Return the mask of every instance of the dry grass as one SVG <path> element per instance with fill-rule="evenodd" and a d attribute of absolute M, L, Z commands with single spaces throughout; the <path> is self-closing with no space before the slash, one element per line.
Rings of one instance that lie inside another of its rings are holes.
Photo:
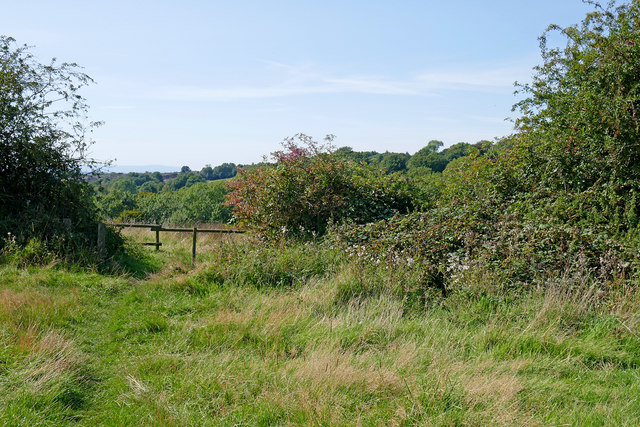
<path fill-rule="evenodd" d="M 356 355 L 351 352 L 344 352 L 338 347 L 313 350 L 301 361 L 290 362 L 287 367 L 295 376 L 314 388 L 324 388 L 325 392 L 333 393 L 342 388 L 357 387 L 372 393 L 379 392 L 397 393 L 405 387 L 405 381 L 396 369 L 391 369 L 378 365 L 372 364 L 370 355 Z"/>
<path fill-rule="evenodd" d="M 29 363 L 25 369 L 24 374 L 25 379 L 34 390 L 40 390 L 55 382 L 58 378 L 66 376 L 74 376 L 79 375 L 85 359 L 76 349 L 72 341 L 56 331 L 49 331 L 39 336 L 32 344 L 29 350 L 31 356 Z"/>
<path fill-rule="evenodd" d="M 28 420 L 34 425 L 50 418 L 63 425 L 71 415 L 81 417 L 81 424 L 118 425 L 543 425 L 574 424 L 630 424 L 640 416 L 637 358 L 640 340 L 633 332 L 639 326 L 637 291 L 597 296 L 586 286 L 555 285 L 504 302 L 493 293 L 469 298 L 455 294 L 440 305 L 413 311 L 395 293 L 391 278 L 375 291 L 344 296 L 344 286 L 357 278 L 368 284 L 367 272 L 343 265 L 290 286 L 264 287 L 235 282 L 231 273 L 223 284 L 206 282 L 210 276 L 245 266 L 238 258 L 216 254 L 226 246 L 212 243 L 211 260 L 227 265 L 208 265 L 206 260 L 192 268 L 180 268 L 185 251 L 177 240 L 158 254 L 150 248 L 144 250 L 151 257 L 166 257 L 162 271 L 145 279 L 122 278 L 117 292 L 107 292 L 114 278 L 100 277 L 96 285 L 81 276 L 61 278 L 53 271 L 13 274 L 0 288 L 0 340 L 13 354 L 3 353 L 9 375 L 0 378 L 0 402 L 8 409 L 0 414 L 0 424 L 16 424 L 15 420 Z M 253 259 L 256 268 L 287 268 L 287 262 L 299 260 L 294 252 L 279 257 L 278 251 Z M 86 369 L 94 365 L 102 379 L 95 390 L 87 388 Z"/>
<path fill-rule="evenodd" d="M 28 330 L 33 326 L 50 322 L 59 317 L 80 309 L 80 305 L 77 290 L 72 290 L 62 293 L 57 294 L 47 291 L 29 288 L 25 289 L 19 289 L 5 288 L 0 290 L 0 321 L 13 325 L 14 328 L 21 330 Z"/>

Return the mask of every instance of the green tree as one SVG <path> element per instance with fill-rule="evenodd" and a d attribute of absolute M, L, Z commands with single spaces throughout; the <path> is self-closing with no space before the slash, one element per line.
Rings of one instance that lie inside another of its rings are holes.
<path fill-rule="evenodd" d="M 427 143 L 427 145 L 414 154 L 408 161 L 408 167 L 412 169 L 424 168 L 436 172 L 442 172 L 446 166 L 447 162 L 444 158 L 442 154 L 438 153 L 438 150 L 444 145 L 443 142 L 436 140 L 432 140 Z"/>
<path fill-rule="evenodd" d="M 237 166 L 233 163 L 224 163 L 213 168 L 213 180 L 221 179 L 225 179 L 234 177 L 237 173 Z"/>
<path fill-rule="evenodd" d="M 519 149 L 525 166 L 523 173 L 528 180 L 537 182 L 537 195 L 554 203 L 564 200 L 562 211 L 571 213 L 566 219 L 596 221 L 604 225 L 619 225 L 632 228 L 636 225 L 640 190 L 640 79 L 640 1 L 635 0 L 623 5 L 610 4 L 606 9 L 598 6 L 580 24 L 563 28 L 551 25 L 540 39 L 543 63 L 537 67 L 532 83 L 520 86 L 520 92 L 528 96 L 513 107 L 523 114 L 516 124 L 522 136 Z M 559 32 L 566 40 L 566 45 L 552 48 L 546 43 L 551 32 Z"/>
<path fill-rule="evenodd" d="M 445 161 L 445 165 L 454 160 L 458 158 L 467 156 L 472 151 L 470 150 L 474 147 L 470 144 L 465 142 L 461 142 L 454 144 L 441 152 L 440 154 Z"/>
<path fill-rule="evenodd" d="M 188 187 L 195 184 L 199 182 L 204 182 L 205 180 L 201 175 L 193 172 L 189 172 L 180 174 L 175 178 L 170 180 L 165 183 L 164 188 L 169 191 L 173 191 L 178 190 L 184 187 Z"/>
<path fill-rule="evenodd" d="M 63 252 L 75 248 L 86 247 L 94 242 L 97 213 L 92 200 L 92 190 L 85 180 L 81 168 L 96 165 L 87 158 L 87 147 L 92 143 L 86 135 L 94 124 L 87 122 L 88 107 L 78 90 L 92 82 L 91 78 L 82 72 L 76 64 L 60 63 L 54 60 L 47 64 L 41 64 L 30 54 L 28 46 L 20 46 L 11 38 L 0 35 L 0 233 L 4 238 L 9 232 L 23 243 L 34 237 L 41 240 L 52 250 Z"/>
<path fill-rule="evenodd" d="M 163 177 L 161 173 L 157 171 L 151 173 L 151 178 L 158 183 L 163 183 L 164 181 Z"/>
<path fill-rule="evenodd" d="M 407 169 L 407 163 L 410 157 L 406 154 L 398 153 L 389 153 L 385 154 L 380 163 L 380 165 L 386 174 L 391 173 L 399 172 L 403 171 Z"/>
<path fill-rule="evenodd" d="M 200 170 L 200 174 L 204 179 L 209 180 L 213 180 L 214 178 L 213 179 L 214 174 L 213 169 L 210 164 L 208 164 Z"/>
<path fill-rule="evenodd" d="M 136 190 L 139 192 L 144 192 L 157 193 L 159 189 L 160 184 L 154 181 L 148 181 L 144 183 Z"/>
<path fill-rule="evenodd" d="M 113 189 L 118 191 L 131 193 L 134 194 L 138 192 L 137 187 L 133 179 L 129 177 L 125 177 L 115 181 L 111 187 Z"/>

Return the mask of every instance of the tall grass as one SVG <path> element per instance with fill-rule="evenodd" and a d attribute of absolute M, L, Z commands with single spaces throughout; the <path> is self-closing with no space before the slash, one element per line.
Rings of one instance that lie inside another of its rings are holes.
<path fill-rule="evenodd" d="M 460 278 L 460 286 L 445 295 L 412 266 L 394 268 L 354 261 L 336 250 L 312 244 L 267 247 L 238 235 L 232 243 L 215 237 L 199 239 L 198 264 L 190 266 L 190 239 L 179 234 L 163 237 L 163 250 L 139 249 L 147 265 L 157 265 L 141 274 L 106 275 L 97 271 L 70 270 L 57 265 L 25 268 L 12 264 L 0 265 L 0 424 L 55 425 L 65 423 L 113 425 L 487 425 L 635 425 L 640 415 L 640 338 L 639 300 L 635 287 L 611 289 L 606 294 L 595 292 L 588 277 L 561 276 L 554 284 L 505 297 L 495 276 L 479 267 Z M 138 241 L 152 236 L 132 233 Z"/>

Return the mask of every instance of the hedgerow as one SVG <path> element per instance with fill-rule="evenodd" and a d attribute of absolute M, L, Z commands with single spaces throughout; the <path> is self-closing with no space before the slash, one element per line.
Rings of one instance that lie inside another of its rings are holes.
<path fill-rule="evenodd" d="M 415 206 L 411 189 L 406 179 L 397 175 L 385 175 L 382 171 L 356 163 L 346 158 L 334 155 L 331 144 L 332 137 L 328 137 L 324 144 L 319 144 L 310 137 L 300 134 L 283 141 L 283 150 L 271 153 L 275 164 L 249 170 L 240 170 L 236 178 L 229 183 L 231 190 L 225 204 L 232 206 L 234 218 L 238 224 L 253 228 L 264 238 L 273 240 L 283 237 L 308 238 L 322 236 L 331 222 L 340 223 L 347 221 L 355 223 L 365 223 L 391 217 L 396 214 L 409 212 Z"/>

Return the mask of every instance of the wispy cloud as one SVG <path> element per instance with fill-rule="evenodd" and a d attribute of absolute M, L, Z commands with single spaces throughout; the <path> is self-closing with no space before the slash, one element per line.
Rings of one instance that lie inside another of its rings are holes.
<path fill-rule="evenodd" d="M 130 105 L 109 105 L 101 107 L 108 110 L 130 110 L 135 108 L 134 106 Z"/>
<path fill-rule="evenodd" d="M 354 75 L 338 76 L 321 72 L 308 65 L 298 67 L 271 61 L 264 61 L 268 68 L 283 71 L 277 83 L 269 85 L 223 87 L 179 86 L 166 87 L 156 92 L 158 98 L 176 100 L 221 100 L 273 98 L 317 94 L 367 94 L 397 96 L 415 96 L 430 97 L 443 95 L 447 91 L 503 91 L 513 86 L 514 81 L 528 75 L 528 70 L 524 67 L 470 68 L 464 71 L 456 70 L 437 70 L 421 73 L 405 79 L 394 79 L 383 76 Z"/>
<path fill-rule="evenodd" d="M 513 87 L 514 81 L 525 79 L 530 73 L 530 68 L 525 66 L 511 66 L 499 67 L 485 69 L 472 67 L 470 69 L 462 71 L 458 70 L 438 71 L 422 73 L 417 77 L 417 81 L 432 89 L 453 90 L 494 90 L 502 88 Z"/>
<path fill-rule="evenodd" d="M 328 78 L 324 81 L 333 87 L 337 92 L 394 95 L 417 95 L 421 94 L 418 88 L 410 81 L 395 81 L 377 77 L 359 77 L 334 78 Z M 428 95 L 426 92 L 422 95 Z"/>

